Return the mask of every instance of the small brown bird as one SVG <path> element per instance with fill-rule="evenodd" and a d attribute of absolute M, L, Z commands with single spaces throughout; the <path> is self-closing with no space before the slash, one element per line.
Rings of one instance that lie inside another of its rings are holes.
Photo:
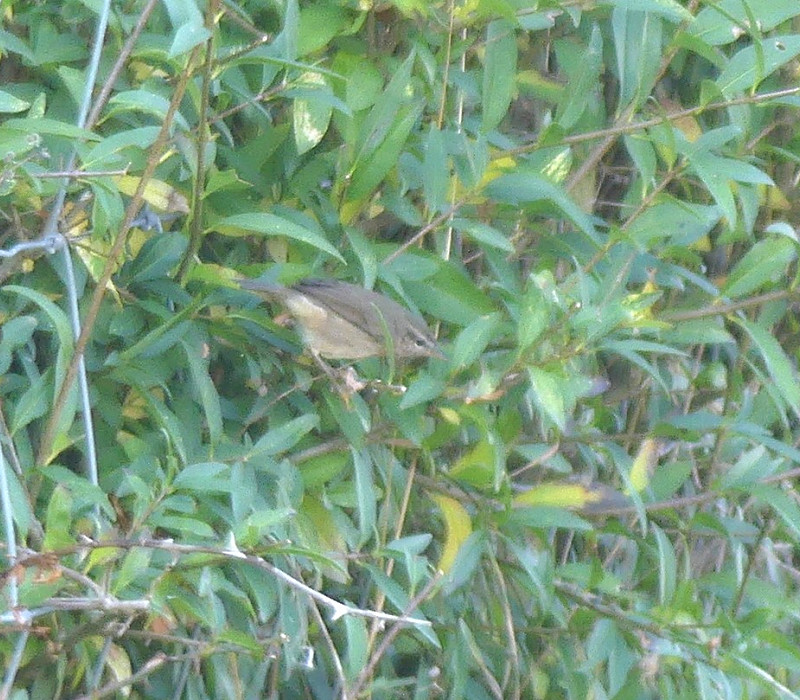
<path fill-rule="evenodd" d="M 258 279 L 238 279 L 241 287 L 255 292 L 265 298 L 274 298 L 281 301 L 298 324 L 304 343 L 315 356 L 330 359 L 356 360 L 368 357 L 385 355 L 390 347 L 395 358 L 444 357 L 424 320 L 388 297 L 355 285 L 336 280 L 307 278 L 288 287 Z"/>

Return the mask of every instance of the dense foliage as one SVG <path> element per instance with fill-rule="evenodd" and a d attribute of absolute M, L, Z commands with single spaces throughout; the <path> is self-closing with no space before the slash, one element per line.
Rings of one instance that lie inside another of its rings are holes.
<path fill-rule="evenodd" d="M 3 0 L 0 36 L 0 207 L 5 255 L 0 265 L 2 506 L 5 521 L 0 697 L 617 698 L 799 698 L 800 506 L 794 484 L 800 461 L 797 302 L 800 6 L 796 0 L 392 1 L 316 0 L 117 1 L 107 16 L 100 2 Z M 355 367 L 368 388 L 347 394 L 307 359 L 280 311 L 237 288 L 237 276 L 337 277 L 375 288 L 424 314 L 448 357 L 404 365 L 366 359 Z M 82 418 L 80 389 L 83 356 L 93 424 Z M 58 226 L 70 245 L 36 244 Z M 71 327 L 70 292 L 81 314 L 78 334 Z"/>

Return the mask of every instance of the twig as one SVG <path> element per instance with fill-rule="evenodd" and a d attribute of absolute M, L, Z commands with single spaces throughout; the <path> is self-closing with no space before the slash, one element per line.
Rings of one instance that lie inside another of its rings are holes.
<path fill-rule="evenodd" d="M 48 553 L 58 557 L 69 555 L 87 549 L 93 550 L 106 548 L 119 549 L 146 548 L 165 551 L 175 554 L 208 554 L 232 560 L 242 561 L 268 572 L 291 587 L 300 591 L 331 609 L 334 621 L 346 615 L 352 615 L 391 622 L 402 625 L 417 625 L 430 627 L 431 623 L 425 619 L 414 618 L 354 607 L 340 602 L 312 588 L 303 582 L 293 577 L 261 557 L 241 552 L 232 539 L 226 547 L 182 544 L 167 539 L 117 540 L 96 541 L 86 538 L 81 543 L 69 548 L 64 548 Z M 28 550 L 32 555 L 37 552 Z"/>
<path fill-rule="evenodd" d="M 74 179 L 98 177 L 123 176 L 129 172 L 127 167 L 123 169 L 102 171 L 90 171 L 74 170 L 46 172 L 37 174 L 37 178 L 45 179 L 48 178 L 67 178 Z"/>
<path fill-rule="evenodd" d="M 97 96 L 87 118 L 85 127 L 90 130 L 94 127 L 104 106 L 107 102 L 116 82 L 126 63 L 145 25 L 159 0 L 149 0 L 139 13 L 139 18 L 130 35 L 123 46 L 109 74 L 104 81 L 103 86 Z"/>
<path fill-rule="evenodd" d="M 357 697 L 361 692 L 366 681 L 373 673 L 378 663 L 394 641 L 402 628 L 400 624 L 396 623 L 386 634 L 367 664 L 360 674 L 354 686 L 350 691 L 351 697 Z M 438 572 L 417 595 L 409 603 L 404 611 L 404 615 L 408 615 L 418 607 L 421 602 L 425 600 L 433 589 L 439 582 L 443 576 L 442 572 Z"/>
<path fill-rule="evenodd" d="M 69 393 L 75 381 L 80 362 L 90 338 L 112 275 L 118 263 L 119 258 L 127 242 L 129 233 L 133 222 L 143 204 L 143 194 L 159 163 L 170 136 L 170 128 L 192 74 L 190 67 L 195 61 L 200 47 L 195 47 L 187 63 L 187 67 L 176 84 L 158 136 L 150 151 L 146 165 L 143 171 L 136 190 L 126 210 L 125 218 L 118 234 L 108 254 L 103 271 L 98 280 L 84 322 L 82 330 L 75 344 L 72 358 L 68 366 L 43 432 L 37 455 L 37 465 L 43 465 L 49 462 L 56 436 L 56 431 Z"/>
<path fill-rule="evenodd" d="M 670 322 L 678 322 L 699 319 L 713 316 L 726 315 L 736 311 L 778 300 L 800 298 L 800 289 L 780 289 L 738 301 L 715 304 L 701 308 L 667 313 L 659 317 L 659 320 Z"/>
<path fill-rule="evenodd" d="M 137 671 L 126 677 L 108 684 L 85 695 L 78 696 L 75 700 L 97 700 L 101 698 L 109 696 L 127 687 L 139 682 L 158 669 L 168 661 L 177 659 L 168 656 L 162 652 L 158 652 L 150 659 Z"/>

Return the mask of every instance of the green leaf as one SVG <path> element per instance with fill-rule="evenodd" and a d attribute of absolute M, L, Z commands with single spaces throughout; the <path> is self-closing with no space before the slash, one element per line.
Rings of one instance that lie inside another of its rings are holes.
<path fill-rule="evenodd" d="M 466 585 L 474 576 L 483 555 L 487 548 L 488 543 L 484 533 L 480 531 L 473 531 L 460 545 L 454 561 L 444 580 L 444 591 L 449 595 Z"/>
<path fill-rule="evenodd" d="M 487 29 L 482 91 L 482 121 L 481 128 L 484 133 L 490 132 L 498 126 L 507 113 L 513 94 L 516 76 L 517 51 L 514 27 L 508 20 L 495 20 L 490 23 Z"/>
<path fill-rule="evenodd" d="M 646 13 L 653 13 L 675 23 L 680 22 L 691 22 L 693 18 L 692 14 L 676 0 L 611 0 L 610 4 L 618 8 Z"/>
<path fill-rule="evenodd" d="M 315 414 L 305 414 L 287 422 L 269 431 L 257 441 L 245 458 L 250 460 L 266 456 L 270 457 L 288 451 L 308 433 L 319 425 L 319 417 Z"/>
<path fill-rule="evenodd" d="M 71 532 L 71 514 L 73 502 L 72 496 L 67 488 L 59 484 L 54 489 L 48 500 L 45 523 L 45 537 L 42 545 L 43 551 L 53 551 L 73 546 L 74 542 Z"/>
<path fill-rule="evenodd" d="M 202 299 L 198 299 L 176 313 L 171 313 L 157 326 L 138 341 L 115 357 L 110 355 L 106 363 L 110 365 L 123 367 L 127 364 L 137 361 L 140 357 L 149 358 L 156 357 L 179 342 L 191 327 L 192 322 L 185 320 L 192 317 L 203 304 Z"/>
<path fill-rule="evenodd" d="M 351 183 L 347 191 L 348 200 L 357 202 L 365 198 L 373 191 L 396 164 L 400 154 L 407 142 L 410 134 L 423 110 L 423 105 L 419 101 L 407 107 L 402 108 L 394 117 L 392 121 L 392 128 L 377 148 L 369 155 L 364 157 L 352 174 Z"/>
<path fill-rule="evenodd" d="M 68 123 L 44 117 L 36 118 L 13 118 L 5 120 L 3 124 L 4 128 L 17 130 L 31 134 L 43 134 L 63 137 L 83 142 L 99 141 L 101 137 L 91 132 Z"/>
<path fill-rule="evenodd" d="M 328 391 L 325 395 L 327 405 L 341 432 L 351 447 L 358 449 L 364 446 L 371 424 L 370 409 L 360 395 L 356 395 L 345 402 L 339 394 Z"/>
<path fill-rule="evenodd" d="M 720 158 L 714 154 L 707 151 L 693 153 L 688 157 L 691 167 L 705 186 L 724 215 L 730 228 L 734 228 L 737 224 L 738 214 L 733 193 L 733 180 L 718 169 Z"/>
<path fill-rule="evenodd" d="M 129 271 L 132 283 L 142 283 L 165 278 L 172 269 L 177 266 L 186 250 L 188 242 L 185 236 L 175 232 L 154 236 L 148 239 L 136 257 L 130 264 Z"/>
<path fill-rule="evenodd" d="M 322 99 L 325 95 L 333 97 L 324 76 L 317 72 L 309 71 L 300 76 L 300 84 L 314 89 L 306 90 L 307 97 L 297 97 L 293 103 L 293 127 L 297 152 L 301 155 L 315 147 L 324 137 L 329 126 L 333 109 L 330 100 Z"/>
<path fill-rule="evenodd" d="M 111 134 L 104 138 L 87 153 L 83 160 L 85 167 L 98 167 L 103 163 L 116 160 L 112 160 L 113 155 L 119 159 L 124 160 L 123 150 L 134 149 L 138 151 L 144 151 L 154 143 L 160 130 L 156 125 L 125 130 Z"/>
<path fill-rule="evenodd" d="M 770 459 L 764 445 L 757 445 L 752 449 L 740 454 L 736 462 L 725 471 L 721 478 L 721 486 L 727 489 L 731 488 L 748 489 L 761 480 L 770 476 L 778 470 L 783 461 L 782 459 Z"/>
<path fill-rule="evenodd" d="M 651 341 L 635 339 L 625 339 L 623 340 L 605 340 L 599 345 L 602 349 L 621 354 L 627 354 L 637 352 L 650 352 L 683 357 L 688 357 L 688 354 L 684 351 L 664 344 Z"/>
<path fill-rule="evenodd" d="M 780 345 L 771 332 L 754 322 L 751 322 L 739 317 L 731 317 L 731 320 L 741 326 L 750 336 L 762 357 L 768 372 L 774 381 L 777 389 L 795 413 L 800 413 L 800 385 L 792 365 Z"/>
<path fill-rule="evenodd" d="M 175 28 L 179 28 L 187 23 L 202 24 L 203 17 L 196 0 L 172 0 L 165 8 L 168 13 L 171 23 Z"/>
<path fill-rule="evenodd" d="M 641 216 L 636 218 L 628 230 L 629 238 L 644 248 L 661 239 L 669 238 L 673 245 L 690 246 L 709 234 L 721 217 L 721 210 L 715 206 L 694 205 L 671 198 L 667 198 L 657 202 L 643 211 Z"/>
<path fill-rule="evenodd" d="M 37 60 L 27 44 L 16 36 L 4 30 L 0 30 L 0 49 L 6 52 L 15 53 L 19 55 L 23 58 L 30 64 L 35 64 Z"/>
<path fill-rule="evenodd" d="M 228 465 L 217 462 L 206 462 L 189 465 L 183 468 L 174 479 L 173 485 L 191 491 L 214 492 L 226 493 L 231 491 L 231 471 Z"/>
<path fill-rule="evenodd" d="M 454 343 L 451 353 L 451 365 L 456 370 L 462 369 L 471 366 L 481 355 L 489 344 L 496 339 L 503 319 L 501 315 L 497 313 L 478 317 L 459 333 Z"/>
<path fill-rule="evenodd" d="M 563 391 L 561 386 L 562 380 L 551 372 L 537 367 L 528 367 L 528 374 L 533 395 L 539 408 L 562 430 L 566 427 L 566 406 L 564 400 Z"/>
<path fill-rule="evenodd" d="M 205 425 L 209 433 L 209 442 L 211 446 L 217 445 L 223 437 L 222 414 L 219 396 L 208 371 L 209 359 L 203 356 L 204 351 L 203 347 L 204 341 L 200 340 L 198 333 L 192 340 L 181 340 L 187 360 L 187 364 L 192 381 L 203 408 L 203 414 L 205 418 Z"/>
<path fill-rule="evenodd" d="M 510 517 L 515 523 L 525 527 L 546 529 L 557 528 L 580 531 L 590 531 L 594 528 L 591 523 L 566 509 L 552 506 L 525 506 L 514 508 Z"/>
<path fill-rule="evenodd" d="M 204 539 L 216 540 L 218 537 L 212 528 L 205 522 L 199 519 L 185 516 L 158 514 L 154 514 L 150 520 L 151 526 L 179 532 L 191 536 L 195 536 Z"/>
<path fill-rule="evenodd" d="M 677 345 L 715 345 L 735 342 L 733 336 L 725 329 L 723 321 L 719 319 L 714 321 L 702 320 L 684 321 L 677 324 L 671 329 L 661 331 L 661 337 L 665 343 Z"/>
<path fill-rule="evenodd" d="M 142 581 L 148 581 L 148 575 L 149 567 L 153 554 L 153 550 L 145 547 L 134 547 L 127 552 L 124 557 L 121 564 L 118 568 L 114 577 L 112 587 L 112 593 L 116 594 L 127 591 L 130 585 Z"/>
<path fill-rule="evenodd" d="M 650 95 L 661 62 L 662 40 L 662 19 L 656 14 L 637 10 L 631 11 L 616 7 L 612 14 L 612 23 L 617 64 L 617 71 L 620 81 L 619 110 L 631 104 L 639 107 Z"/>
<path fill-rule="evenodd" d="M 109 100 L 108 109 L 110 115 L 123 114 L 129 112 L 139 112 L 151 115 L 163 121 L 169 109 L 169 100 L 162 96 L 145 90 L 128 90 L 116 94 Z M 177 125 L 184 131 L 191 132 L 191 127 L 184 117 L 179 112 L 175 112 L 174 118 Z"/>
<path fill-rule="evenodd" d="M 363 546 L 372 536 L 376 524 L 377 514 L 376 504 L 378 500 L 373 477 L 373 464 L 368 452 L 351 448 L 351 454 L 353 462 L 359 533 L 359 546 Z"/>
<path fill-rule="evenodd" d="M 508 237 L 498 230 L 490 225 L 479 222 L 462 219 L 454 219 L 452 225 L 455 229 L 460 231 L 478 243 L 509 253 L 514 253 L 514 247 Z"/>
<path fill-rule="evenodd" d="M 783 236 L 766 238 L 756 243 L 735 266 L 731 272 L 723 289 L 725 295 L 734 299 L 746 296 L 760 289 L 766 285 L 775 283 L 784 280 L 787 273 L 787 267 L 797 259 L 797 246 L 794 242 Z"/>
<path fill-rule="evenodd" d="M 241 232 L 257 233 L 267 236 L 282 236 L 309 245 L 334 257 L 343 262 L 344 260 L 340 253 L 320 234 L 274 214 L 254 212 L 232 215 L 217 222 L 214 228 L 224 235 L 234 236 L 245 235 Z"/>
<path fill-rule="evenodd" d="M 298 56 L 302 57 L 308 54 L 324 48 L 330 40 L 345 29 L 349 20 L 348 15 L 344 7 L 338 7 L 333 5 L 317 3 L 300 9 L 297 43 Z"/>
<path fill-rule="evenodd" d="M 731 44 L 746 35 L 749 24 L 749 16 L 743 0 L 720 0 L 712 5 L 703 7 L 689 26 L 687 31 L 713 46 Z M 757 34 L 765 33 L 798 14 L 796 0 L 769 0 L 769 2 L 750 3 L 753 8 L 757 8 L 758 25 Z"/>
<path fill-rule="evenodd" d="M 9 423 L 10 435 L 14 436 L 33 421 L 45 415 L 51 407 L 51 395 L 52 388 L 48 379 L 48 375 L 44 374 L 30 380 L 27 388 L 11 408 Z"/>
<path fill-rule="evenodd" d="M 556 122 L 564 129 L 571 129 L 584 114 L 587 109 L 594 109 L 598 106 L 597 95 L 598 85 L 601 79 L 601 72 L 603 65 L 603 37 L 599 28 L 596 24 L 592 29 L 588 46 L 582 47 L 579 51 L 575 51 L 576 47 L 566 43 L 561 45 L 563 60 L 567 61 L 567 51 L 569 55 L 571 67 L 569 71 L 570 78 L 568 87 L 564 92 L 556 114 Z"/>
<path fill-rule="evenodd" d="M 622 137 L 624 144 L 627 151 L 637 168 L 645 186 L 651 186 L 655 179 L 657 160 L 656 152 L 652 142 L 645 134 L 629 134 Z M 650 209 L 646 209 L 643 213 L 646 214 Z M 638 223 L 638 217 L 633 223 Z"/>
<path fill-rule="evenodd" d="M 29 107 L 30 103 L 24 100 L 20 99 L 5 91 L 0 90 L 0 113 L 15 113 L 23 111 Z"/>
<path fill-rule="evenodd" d="M 26 298 L 38 306 L 46 315 L 55 328 L 58 340 L 58 352 L 55 370 L 54 385 L 59 388 L 63 380 L 67 364 L 72 355 L 73 349 L 73 335 L 70 323 L 65 313 L 53 303 L 44 295 L 33 289 L 15 285 L 6 285 L 2 287 L 2 291 L 9 292 Z"/>
<path fill-rule="evenodd" d="M 548 327 L 551 319 L 548 304 L 542 291 L 532 279 L 520 300 L 519 316 L 517 324 L 517 336 L 520 353 L 526 351 L 544 332 Z"/>
<path fill-rule="evenodd" d="M 731 97 L 756 87 L 767 77 L 794 59 L 800 52 L 800 36 L 793 34 L 787 35 L 764 37 L 758 46 L 747 46 L 732 57 L 716 82 L 723 94 L 727 97 Z"/>
<path fill-rule="evenodd" d="M 344 624 L 347 654 L 346 659 L 346 673 L 348 678 L 355 680 L 367 665 L 369 654 L 369 639 L 365 618 L 358 616 L 348 615 L 343 620 Z"/>
<path fill-rule="evenodd" d="M 39 512 L 34 513 L 27 492 L 27 487 L 23 487 L 20 477 L 14 470 L 8 460 L 3 459 L 0 463 L 0 469 L 5 469 L 5 482 L 8 487 L 7 491 L 12 507 L 13 522 L 17 530 L 17 534 L 24 538 L 31 530 L 31 525 L 35 518 L 39 516 Z"/>
<path fill-rule="evenodd" d="M 375 105 L 381 94 L 383 83 L 382 75 L 376 66 L 370 60 L 364 60 L 364 56 L 340 52 L 333 61 L 333 67 L 346 76 L 345 101 L 354 114 Z"/>
<path fill-rule="evenodd" d="M 486 189 L 487 196 L 509 204 L 516 205 L 542 201 L 546 201 L 562 211 L 570 220 L 595 242 L 599 242 L 599 237 L 589 216 L 578 207 L 567 195 L 563 188 L 555 184 L 540 174 L 535 172 L 519 170 L 515 172 L 502 175 L 491 182 Z"/>
<path fill-rule="evenodd" d="M 413 283 L 409 282 L 404 285 L 408 295 L 421 310 L 438 319 L 460 325 L 466 325 L 472 322 L 477 316 L 490 314 L 495 310 L 492 303 L 470 278 L 464 275 L 462 271 L 453 266 L 443 266 L 435 275 L 422 282 Z M 416 261 L 416 256 L 412 255 L 402 263 L 422 267 L 425 261 Z M 392 263 L 390 269 L 401 275 L 401 262 L 399 258 Z"/>
<path fill-rule="evenodd" d="M 423 189 L 428 207 L 435 212 L 441 211 L 445 207 L 448 190 L 449 176 L 448 159 L 442 132 L 432 122 L 424 139 L 423 178 Z"/>
<path fill-rule="evenodd" d="M 178 27 L 168 53 L 169 58 L 175 58 L 189 52 L 195 47 L 207 41 L 212 35 L 202 22 L 202 16 L 196 20 L 187 22 Z"/>
<path fill-rule="evenodd" d="M 781 518 L 795 543 L 800 542 L 800 509 L 795 498 L 776 486 L 761 484 L 752 487 L 752 495 L 765 507 L 774 510 Z"/>
<path fill-rule="evenodd" d="M 36 318 L 32 316 L 24 315 L 5 322 L 2 326 L 0 337 L 0 376 L 4 375 L 7 371 L 12 359 L 12 353 L 19 347 L 28 343 L 38 325 Z"/>
<path fill-rule="evenodd" d="M 92 508 L 97 507 L 107 516 L 113 515 L 113 510 L 106 494 L 100 487 L 93 484 L 86 478 L 65 467 L 55 464 L 40 468 L 41 474 L 58 486 L 63 487 L 69 490 L 72 501 L 73 512 L 85 512 Z"/>
<path fill-rule="evenodd" d="M 411 384 L 403 395 L 399 405 L 400 409 L 408 409 L 421 404 L 425 404 L 442 395 L 443 391 L 447 388 L 447 382 L 441 379 L 438 379 L 425 372 L 421 372 L 419 377 Z"/>
<path fill-rule="evenodd" d="M 672 601 L 675 594 L 677 578 L 677 563 L 674 548 L 670 540 L 662 529 L 652 522 L 650 527 L 656 541 L 658 554 L 658 565 L 659 601 L 662 606 L 666 606 Z"/>
<path fill-rule="evenodd" d="M 373 155 L 386 138 L 390 131 L 397 128 L 397 115 L 408 109 L 410 97 L 408 89 L 415 57 L 412 52 L 395 72 L 382 95 L 376 99 L 374 107 L 365 120 L 359 134 L 359 145 L 352 169 L 354 173 L 360 161 Z"/>
<path fill-rule="evenodd" d="M 504 445 L 500 439 L 494 432 L 487 430 L 483 438 L 470 450 L 459 458 L 451 467 L 449 472 L 450 476 L 480 488 L 497 490 L 504 476 L 505 453 Z"/>

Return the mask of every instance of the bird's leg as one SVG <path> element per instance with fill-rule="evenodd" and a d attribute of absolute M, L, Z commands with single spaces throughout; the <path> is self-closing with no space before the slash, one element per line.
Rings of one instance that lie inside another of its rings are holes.
<path fill-rule="evenodd" d="M 329 379 L 338 393 L 345 399 L 353 394 L 368 388 L 376 392 L 387 391 L 396 394 L 403 394 L 408 388 L 404 386 L 385 382 L 379 379 L 368 381 L 360 378 L 353 366 L 348 366 L 337 369 L 328 364 L 317 352 L 309 351 L 317 365 Z"/>
<path fill-rule="evenodd" d="M 337 392 L 345 399 L 363 389 L 367 386 L 367 383 L 358 376 L 354 368 L 350 366 L 337 370 L 329 365 L 318 353 L 311 351 L 311 354 L 315 362 L 323 372 L 329 378 Z"/>

